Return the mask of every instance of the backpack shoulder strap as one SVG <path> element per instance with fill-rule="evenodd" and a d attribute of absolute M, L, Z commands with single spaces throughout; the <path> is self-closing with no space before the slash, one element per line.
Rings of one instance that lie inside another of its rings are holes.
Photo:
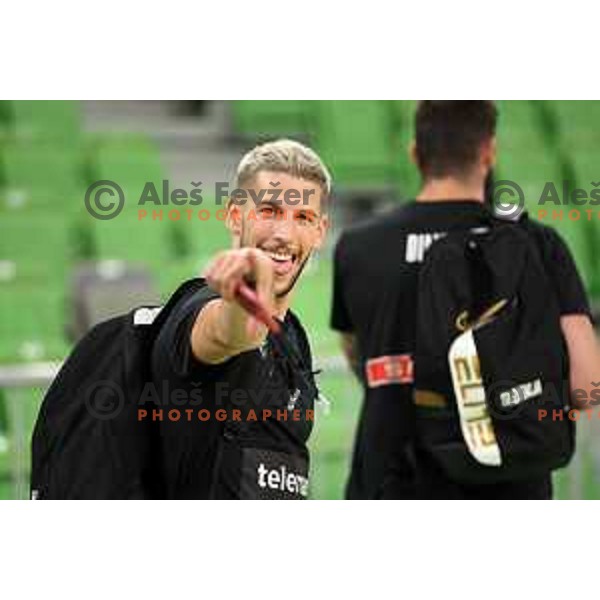
<path fill-rule="evenodd" d="M 156 307 L 153 309 L 146 308 L 146 310 L 152 310 L 156 311 L 153 315 L 151 322 L 154 330 L 159 330 L 166 320 L 168 316 L 178 302 L 187 295 L 201 289 L 207 285 L 204 278 L 195 278 L 183 282 L 169 298 L 167 302 L 161 307 Z M 139 320 L 140 311 L 145 309 L 137 309 L 133 314 L 134 324 L 137 314 Z"/>
<path fill-rule="evenodd" d="M 300 357 L 301 363 L 305 369 L 312 369 L 312 357 L 309 340 L 304 328 L 298 317 L 290 310 L 289 314 L 292 325 L 300 347 L 301 355 Z M 306 363 L 305 356 L 308 356 L 308 365 L 304 364 Z"/>
<path fill-rule="evenodd" d="M 169 298 L 166 303 L 162 305 L 140 306 L 131 310 L 129 314 L 117 318 L 123 320 L 125 325 L 130 327 L 140 335 L 144 339 L 153 340 L 175 306 L 183 297 L 192 292 L 203 288 L 207 284 L 203 278 L 195 278 L 183 282 Z"/>

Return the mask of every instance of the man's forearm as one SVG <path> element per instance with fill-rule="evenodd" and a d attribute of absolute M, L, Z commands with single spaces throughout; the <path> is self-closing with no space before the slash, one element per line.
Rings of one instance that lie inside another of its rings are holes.
<path fill-rule="evenodd" d="M 250 317 L 244 309 L 235 303 L 218 299 L 208 303 L 198 316 L 192 332 L 192 348 L 196 358 L 209 364 L 217 364 L 223 362 L 231 357 L 258 347 L 263 343 L 267 333 L 267 328 L 258 322 L 251 332 L 248 324 Z"/>
<path fill-rule="evenodd" d="M 362 381 L 363 377 L 358 354 L 356 339 L 354 335 L 350 334 L 342 334 L 341 339 L 342 349 L 350 368 L 357 378 Z"/>

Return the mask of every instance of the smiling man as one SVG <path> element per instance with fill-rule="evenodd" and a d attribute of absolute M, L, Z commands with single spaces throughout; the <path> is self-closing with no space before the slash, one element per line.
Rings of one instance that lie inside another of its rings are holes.
<path fill-rule="evenodd" d="M 308 339 L 300 322 L 289 308 L 292 292 L 312 252 L 322 245 L 328 226 L 326 207 L 331 185 L 329 173 L 317 155 L 307 147 L 291 140 L 280 140 L 255 147 L 239 162 L 235 187 L 248 193 L 244 202 L 240 196 L 230 199 L 226 223 L 232 235 L 232 248 L 215 256 L 198 288 L 181 299 L 160 330 L 153 352 L 153 375 L 155 385 L 169 384 L 169 389 L 179 391 L 163 400 L 163 413 L 159 421 L 161 433 L 161 462 L 167 498 L 287 499 L 305 498 L 308 490 L 308 452 L 306 444 L 311 431 L 314 401 L 317 394 Z M 253 286 L 260 302 L 281 325 L 282 335 L 274 335 L 239 304 L 239 285 Z M 168 419 L 169 412 L 176 407 L 178 418 Z M 201 402 L 191 399 L 201 389 Z"/>

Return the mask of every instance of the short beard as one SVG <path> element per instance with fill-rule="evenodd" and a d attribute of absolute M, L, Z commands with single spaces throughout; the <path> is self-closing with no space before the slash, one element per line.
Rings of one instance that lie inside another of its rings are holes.
<path fill-rule="evenodd" d="M 296 284 L 297 281 L 311 256 L 312 251 L 308 253 L 308 254 L 304 260 L 299 266 L 295 275 L 290 283 L 286 289 L 282 292 L 276 293 L 275 296 L 277 299 L 281 299 L 288 295 L 292 290 Z"/>
<path fill-rule="evenodd" d="M 295 275 L 285 290 L 281 292 L 275 294 L 275 298 L 279 300 L 283 298 L 289 294 L 295 286 L 297 281 L 302 273 L 306 265 L 312 254 L 312 251 L 310 251 L 304 260 L 300 265 Z M 249 247 L 251 246 L 245 242 L 245 229 L 243 223 L 242 226 L 242 231 L 240 237 L 240 248 Z"/>

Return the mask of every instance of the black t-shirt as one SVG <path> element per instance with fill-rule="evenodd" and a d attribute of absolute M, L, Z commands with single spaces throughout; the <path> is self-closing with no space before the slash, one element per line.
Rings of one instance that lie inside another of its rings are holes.
<path fill-rule="evenodd" d="M 356 335 L 365 396 L 359 421 L 347 494 L 348 498 L 369 498 L 385 496 L 411 497 L 415 494 L 414 418 L 412 398 L 412 355 L 414 350 L 417 303 L 417 276 L 426 251 L 433 242 L 449 230 L 473 227 L 481 223 L 486 210 L 481 203 L 474 201 L 455 201 L 451 202 L 411 202 L 392 212 L 345 232 L 338 242 L 335 253 L 333 299 L 331 322 L 333 329 Z M 581 313 L 590 314 L 584 288 L 569 250 L 556 231 L 538 223 L 527 221 L 526 226 L 537 241 L 549 275 L 554 285 L 562 314 Z"/>
<path fill-rule="evenodd" d="M 308 453 L 306 444 L 312 428 L 316 390 L 313 377 L 310 350 L 306 336 L 298 319 L 289 310 L 281 326 L 288 345 L 284 347 L 270 334 L 261 348 L 238 355 L 219 365 L 203 364 L 194 358 L 189 337 L 197 316 L 207 303 L 219 296 L 206 286 L 181 300 L 174 308 L 158 334 L 153 350 L 153 382 L 163 403 L 159 408 L 149 404 L 148 410 L 158 410 L 161 442 L 162 469 L 167 498 L 305 498 L 308 486 Z"/>

